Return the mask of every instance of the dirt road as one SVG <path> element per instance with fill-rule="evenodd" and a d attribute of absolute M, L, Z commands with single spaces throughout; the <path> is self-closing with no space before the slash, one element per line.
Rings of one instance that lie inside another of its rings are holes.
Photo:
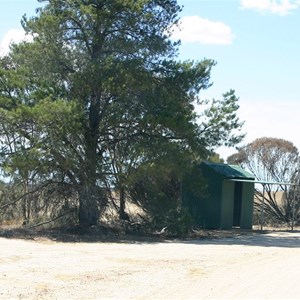
<path fill-rule="evenodd" d="M 34 241 L 0 238 L 0 299 L 155 299 L 300 299 L 300 233 L 286 233 L 257 234 L 228 238 L 193 241 L 153 243 L 60 243 L 47 240 Z"/>

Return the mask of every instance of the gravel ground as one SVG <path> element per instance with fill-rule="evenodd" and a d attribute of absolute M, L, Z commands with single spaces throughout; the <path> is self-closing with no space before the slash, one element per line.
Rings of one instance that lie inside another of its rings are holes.
<path fill-rule="evenodd" d="M 197 239 L 182 241 L 152 241 L 96 242 L 58 242 L 47 238 L 25 239 L 0 237 L 0 299 L 300 299 L 300 232 L 296 232 L 274 232 L 263 234 L 257 233 L 212 239 Z"/>

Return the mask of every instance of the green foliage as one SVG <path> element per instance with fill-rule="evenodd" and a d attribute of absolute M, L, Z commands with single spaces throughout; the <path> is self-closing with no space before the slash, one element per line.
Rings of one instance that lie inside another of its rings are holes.
<path fill-rule="evenodd" d="M 201 139 L 201 143 L 207 147 L 207 148 L 219 146 L 223 145 L 228 146 L 233 146 L 241 142 L 245 135 L 241 133 L 241 129 L 243 124 L 239 119 L 237 115 L 238 107 L 239 109 L 238 100 L 240 100 L 236 97 L 234 89 L 229 91 L 223 94 L 223 99 L 219 100 L 213 99 L 211 102 L 207 101 L 203 103 L 209 103 L 208 109 L 207 107 L 200 116 L 202 117 L 202 121 L 199 127 L 198 132 Z"/>
<path fill-rule="evenodd" d="M 179 205 L 178 186 L 188 163 L 206 158 L 214 148 L 222 144 L 232 145 L 240 141 L 242 136 L 238 131 L 242 125 L 237 118 L 238 100 L 232 91 L 225 94 L 223 99 L 205 103 L 200 100 L 201 91 L 209 87 L 211 69 L 215 64 L 214 60 L 205 59 L 199 62 L 188 61 L 180 62 L 176 60 L 179 43 L 170 39 L 172 28 L 178 21 L 178 13 L 182 10 L 175 0 L 162 1 L 156 0 L 103 0 L 99 1 L 53 0 L 40 9 L 35 17 L 28 19 L 24 17 L 22 21 L 24 29 L 33 38 L 33 42 L 25 42 L 13 46 L 8 56 L 0 59 L 0 103 L 1 165 L 7 177 L 12 178 L 12 182 L 23 184 L 25 194 L 30 186 L 65 184 L 77 193 L 79 205 L 79 223 L 83 226 L 89 226 L 97 223 L 108 202 L 107 189 L 121 189 L 136 195 L 141 194 L 140 185 L 148 193 L 136 200 L 143 204 L 148 211 L 169 211 Z M 200 105 L 202 112 L 198 117 L 195 111 L 196 105 Z M 155 174 L 159 166 L 160 177 Z"/>
<path fill-rule="evenodd" d="M 188 211 L 184 208 L 178 208 L 176 209 L 172 209 L 167 212 L 164 216 L 159 215 L 155 216 L 151 223 L 151 226 L 152 230 L 163 230 L 165 235 L 174 236 L 186 236 L 191 230 L 194 224 L 193 218 L 191 216 Z"/>
<path fill-rule="evenodd" d="M 165 216 L 168 211 L 176 209 L 180 203 L 181 194 L 180 193 L 181 184 L 179 180 L 176 176 L 176 174 L 172 174 L 172 170 L 166 168 L 166 165 L 160 165 L 152 163 L 153 164 L 140 166 L 131 176 L 127 186 L 129 195 L 131 196 L 132 200 L 145 210 L 150 217 L 159 216 Z"/>

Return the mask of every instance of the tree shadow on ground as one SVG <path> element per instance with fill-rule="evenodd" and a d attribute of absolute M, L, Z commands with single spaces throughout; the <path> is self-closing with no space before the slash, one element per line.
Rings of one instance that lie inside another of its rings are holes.
<path fill-rule="evenodd" d="M 63 228 L 49 229 L 35 230 L 24 228 L 0 228 L 0 237 L 11 239 L 19 239 L 40 241 L 46 239 L 54 242 L 73 243 L 157 243 L 165 241 L 165 237 L 160 236 L 156 236 L 146 235 L 139 233 L 131 234 L 121 233 L 114 229 L 101 226 L 95 226 L 88 228 L 82 228 L 77 226 L 69 228 Z"/>
<path fill-rule="evenodd" d="M 19 239 L 39 241 L 47 239 L 54 242 L 73 243 L 136 243 L 140 244 L 167 243 L 180 243 L 198 245 L 220 245 L 233 246 L 237 245 L 250 246 L 271 247 L 300 248 L 300 230 L 290 231 L 287 230 L 283 231 L 267 230 L 263 231 L 234 229 L 230 230 L 202 230 L 192 234 L 191 236 L 183 238 L 170 237 L 161 235 L 146 235 L 142 233 L 127 234 L 119 232 L 107 227 L 97 226 L 98 227 L 86 228 L 75 227 L 64 229 L 33 230 L 24 228 L 0 228 L 0 237 L 11 239 Z"/>
<path fill-rule="evenodd" d="M 188 243 L 206 245 L 220 245 L 233 246 L 237 245 L 241 246 L 250 246 L 269 247 L 292 248 L 300 248 L 300 231 L 252 231 L 247 234 L 234 235 L 233 237 L 228 236 L 220 238 L 210 238 L 202 240 L 195 240 L 185 241 Z"/>

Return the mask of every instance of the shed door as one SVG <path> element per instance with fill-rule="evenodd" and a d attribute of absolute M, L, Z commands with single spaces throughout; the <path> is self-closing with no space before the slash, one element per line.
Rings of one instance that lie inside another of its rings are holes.
<path fill-rule="evenodd" d="M 243 186 L 242 182 L 235 182 L 234 201 L 233 221 L 233 226 L 240 226 L 241 222 L 241 217 L 242 199 L 242 190 Z"/>

